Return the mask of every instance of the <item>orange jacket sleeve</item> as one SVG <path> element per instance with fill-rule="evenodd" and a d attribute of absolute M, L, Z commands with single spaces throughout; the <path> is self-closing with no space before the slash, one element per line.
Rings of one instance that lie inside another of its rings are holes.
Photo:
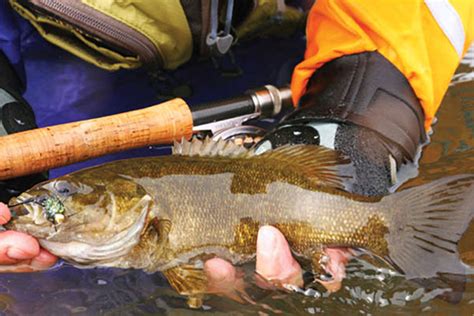
<path fill-rule="evenodd" d="M 405 75 L 421 102 L 425 115 L 425 128 L 429 129 L 430 125 L 462 56 L 467 50 L 474 37 L 474 0 L 390 0 L 384 1 L 362 0 L 318 0 L 309 13 L 307 27 L 307 47 L 304 60 L 295 69 L 292 80 L 292 89 L 295 105 L 305 91 L 306 84 L 314 72 L 326 62 L 344 55 L 377 50 Z"/>

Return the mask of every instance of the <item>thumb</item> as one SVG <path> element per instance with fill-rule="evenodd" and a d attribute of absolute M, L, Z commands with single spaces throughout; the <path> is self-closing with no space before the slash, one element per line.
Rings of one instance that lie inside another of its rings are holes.
<path fill-rule="evenodd" d="M 287 241 L 281 232 L 273 226 L 264 226 L 259 229 L 257 240 L 257 249 L 256 272 L 268 280 L 272 280 L 294 285 L 299 286 L 303 286 L 302 271 L 300 266 L 293 257 Z"/>

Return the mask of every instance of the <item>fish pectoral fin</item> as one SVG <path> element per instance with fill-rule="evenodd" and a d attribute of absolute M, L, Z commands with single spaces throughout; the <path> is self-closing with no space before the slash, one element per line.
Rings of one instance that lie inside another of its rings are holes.
<path fill-rule="evenodd" d="M 158 242 L 162 242 L 165 241 L 171 229 L 172 225 L 171 221 L 167 219 L 160 219 L 156 217 L 151 220 L 151 223 L 158 234 Z"/>
<path fill-rule="evenodd" d="M 193 265 L 182 265 L 169 269 L 163 272 L 169 283 L 179 294 L 188 296 L 188 306 L 191 308 L 199 308 L 202 306 L 204 293 L 207 293 L 208 281 L 205 273 L 202 268 L 197 268 Z"/>
<path fill-rule="evenodd" d="M 192 265 L 181 265 L 176 267 L 168 269 L 164 273 L 169 282 L 180 294 L 185 295 L 201 294 L 206 292 L 207 288 L 207 278 L 203 270 Z"/>

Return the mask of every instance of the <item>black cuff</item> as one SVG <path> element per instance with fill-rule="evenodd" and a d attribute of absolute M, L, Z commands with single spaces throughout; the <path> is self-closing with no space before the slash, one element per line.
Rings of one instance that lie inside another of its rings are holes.
<path fill-rule="evenodd" d="M 21 95 L 24 91 L 24 86 L 19 78 L 16 73 L 14 69 L 10 64 L 8 59 L 1 50 L 0 53 L 0 87 L 5 89 L 16 95 Z"/>
<path fill-rule="evenodd" d="M 366 52 L 364 53 L 343 56 L 327 63 L 315 72 L 308 83 L 306 92 L 302 98 L 298 109 L 285 119 L 284 123 L 314 120 L 350 123 L 365 127 L 376 132 L 384 138 L 390 141 L 389 146 L 394 144 L 400 149 L 393 152 L 398 162 L 400 159 L 413 161 L 420 145 L 426 141 L 426 134 L 424 128 L 424 115 L 418 99 L 404 75 L 378 52 Z M 404 157 L 396 157 L 396 152 L 401 150 Z"/>
<path fill-rule="evenodd" d="M 26 101 L 21 95 L 23 88 L 23 86 L 6 57 L 1 51 L 0 54 L 0 132 L 0 136 L 35 128 L 37 127 L 35 120 L 34 112 Z"/>

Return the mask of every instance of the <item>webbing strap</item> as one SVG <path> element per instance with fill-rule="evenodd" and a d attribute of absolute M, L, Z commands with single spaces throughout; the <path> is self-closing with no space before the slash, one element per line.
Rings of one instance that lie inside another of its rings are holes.
<path fill-rule="evenodd" d="M 215 41 L 217 37 L 218 23 L 218 14 L 219 0 L 212 0 L 211 3 L 210 25 L 210 32 L 207 38 Z M 209 43 L 208 44 L 210 47 Z"/>

